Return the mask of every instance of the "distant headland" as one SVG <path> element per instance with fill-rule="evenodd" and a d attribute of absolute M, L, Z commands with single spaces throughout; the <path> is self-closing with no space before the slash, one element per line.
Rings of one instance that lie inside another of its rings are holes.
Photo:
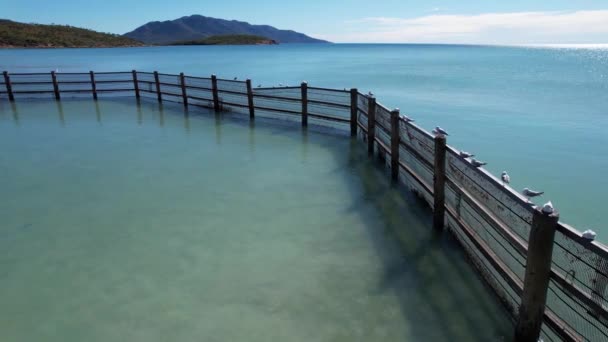
<path fill-rule="evenodd" d="M 122 35 L 98 32 L 93 30 L 65 25 L 25 23 L 17 22 L 5 19 L 0 19 L 0 48 L 88 48 L 111 47 L 136 47 L 154 45 L 269 45 L 287 43 L 330 43 L 326 41 L 313 38 L 301 33 L 290 30 L 282 30 L 266 25 L 254 25 L 240 21 L 219 19 L 197 15 L 193 15 L 174 20 L 161 22 L 156 21 L 145 24 L 132 31 Z"/>
<path fill-rule="evenodd" d="M 97 32 L 92 30 L 62 25 L 53 25 L 29 24 L 0 19 L 0 48 L 75 48 L 98 47 L 127 47 L 144 46 L 145 44 L 139 41 L 120 35 Z"/>

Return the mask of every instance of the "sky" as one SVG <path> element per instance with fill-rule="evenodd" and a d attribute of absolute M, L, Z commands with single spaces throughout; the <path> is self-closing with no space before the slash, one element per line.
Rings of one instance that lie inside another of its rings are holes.
<path fill-rule="evenodd" d="M 26 22 L 65 24 L 93 29 L 99 31 L 123 34 L 151 21 L 170 20 L 193 14 L 244 21 L 254 24 L 267 24 L 283 29 L 291 29 L 334 42 L 353 43 L 453 43 L 476 44 L 587 44 L 608 43 L 608 0 L 500 0 L 433 0 L 419 1 L 397 0 L 308 0 L 304 1 L 274 0 L 249 1 L 245 0 L 139 0 L 0 0 L 0 18 Z"/>

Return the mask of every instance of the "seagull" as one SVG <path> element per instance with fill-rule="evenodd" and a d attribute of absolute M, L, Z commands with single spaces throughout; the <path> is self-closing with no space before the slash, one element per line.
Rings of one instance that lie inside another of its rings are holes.
<path fill-rule="evenodd" d="M 260 84 L 259 83 L 258 88 L 261 88 L 263 86 Z"/>
<path fill-rule="evenodd" d="M 236 77 L 234 77 L 235 82 L 238 78 Z"/>
<path fill-rule="evenodd" d="M 468 152 L 462 151 L 460 151 L 459 155 L 463 158 L 470 158 L 476 156 L 473 154 Z"/>
<path fill-rule="evenodd" d="M 552 214 L 554 212 L 554 208 L 552 202 L 550 201 L 543 205 L 542 212 L 548 214 Z"/>
<path fill-rule="evenodd" d="M 501 175 L 501 178 L 503 182 L 503 186 L 510 183 L 510 177 L 507 173 L 506 171 L 503 171 Z"/>
<path fill-rule="evenodd" d="M 488 164 L 485 162 L 479 161 L 473 158 L 472 158 L 470 162 L 471 162 L 472 165 L 476 167 L 480 167 Z"/>
<path fill-rule="evenodd" d="M 407 116 L 402 114 L 402 116 L 401 114 L 402 118 L 406 121 L 404 122 L 412 122 L 416 121 L 412 119 Z"/>
<path fill-rule="evenodd" d="M 434 131 L 432 132 L 437 135 L 441 135 L 448 136 L 449 134 L 445 130 L 438 126 L 436 126 Z"/>
<path fill-rule="evenodd" d="M 529 188 L 524 188 L 522 192 L 523 195 L 527 197 L 529 202 L 530 202 L 530 198 L 541 196 L 545 193 L 541 191 L 536 191 L 528 189 Z"/>
<path fill-rule="evenodd" d="M 368 93 L 368 96 L 373 97 L 374 95 L 370 90 Z"/>
<path fill-rule="evenodd" d="M 585 230 L 587 231 L 583 232 L 582 237 L 586 239 L 591 241 L 595 240 L 595 239 L 597 235 L 593 230 Z"/>

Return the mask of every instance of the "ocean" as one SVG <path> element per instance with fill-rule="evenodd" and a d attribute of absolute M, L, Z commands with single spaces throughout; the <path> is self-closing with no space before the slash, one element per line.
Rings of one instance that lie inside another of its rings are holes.
<path fill-rule="evenodd" d="M 185 116 L 182 104 L 124 99 L 64 99 L 57 103 L 41 100 L 18 102 L 9 107 L 0 102 L 0 190 L 0 338 L 1 342 L 41 341 L 50 342 L 143 341 L 335 341 L 499 341 L 512 339 L 513 326 L 509 315 L 469 262 L 457 241 L 448 234 L 439 239 L 431 228 L 431 210 L 411 193 L 392 185 L 384 167 L 370 159 L 361 143 L 342 134 L 330 134 L 282 122 L 257 120 L 252 123 L 238 115 L 215 115 L 207 109 L 193 109 Z"/>
<path fill-rule="evenodd" d="M 502 47 L 492 46 L 437 45 L 313 44 L 286 44 L 273 46 L 193 46 L 93 49 L 20 49 L 0 50 L 0 68 L 9 72 L 86 71 L 124 71 L 133 69 L 203 76 L 214 74 L 226 78 L 252 78 L 254 86 L 297 85 L 303 80 L 314 86 L 345 88 L 355 87 L 364 92 L 372 91 L 380 102 L 392 108 L 398 108 L 428 130 L 438 125 L 449 131 L 448 144 L 476 154 L 480 160 L 488 162 L 487 169 L 497 175 L 504 170 L 510 174 L 512 186 L 519 191 L 525 187 L 546 192 L 539 205 L 550 199 L 561 214 L 561 220 L 581 230 L 592 229 L 598 232 L 598 240 L 608 241 L 608 226 L 602 216 L 605 193 L 608 189 L 608 96 L 608 48 L 600 46 Z"/>

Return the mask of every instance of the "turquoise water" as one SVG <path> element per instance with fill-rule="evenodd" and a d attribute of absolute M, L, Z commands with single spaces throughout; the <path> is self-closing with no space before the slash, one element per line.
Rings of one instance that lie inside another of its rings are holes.
<path fill-rule="evenodd" d="M 551 200 L 560 211 L 562 220 L 582 230 L 591 229 L 598 231 L 600 240 L 608 242 L 608 229 L 602 216 L 605 193 L 608 189 L 608 119 L 608 49 L 540 48 L 422 45 L 337 45 L 309 45 L 123 48 L 109 49 L 0 50 L 0 68 L 16 72 L 35 71 L 142 70 L 155 70 L 174 73 L 183 71 L 193 75 L 207 75 L 214 73 L 226 78 L 252 78 L 255 85 L 299 84 L 304 79 L 312 85 L 344 88 L 357 87 L 364 92 L 372 90 L 380 101 L 390 107 L 398 107 L 429 130 L 437 124 L 451 132 L 448 143 L 465 150 L 475 152 L 495 175 L 506 169 L 511 176 L 513 188 L 520 190 L 525 187 L 547 191 L 542 201 Z"/>
<path fill-rule="evenodd" d="M 193 110 L 185 116 L 181 106 L 122 100 L 73 100 L 0 103 L 0 218 L 0 340 L 4 342 L 23 341 L 385 341 L 478 341 L 509 340 L 513 327 L 493 295 L 483 286 L 455 242 L 447 234 L 437 238 L 431 234 L 430 210 L 409 193 L 390 186 L 385 169 L 369 160 L 364 145 L 345 136 L 256 120 L 255 125 L 245 120 Z"/>

